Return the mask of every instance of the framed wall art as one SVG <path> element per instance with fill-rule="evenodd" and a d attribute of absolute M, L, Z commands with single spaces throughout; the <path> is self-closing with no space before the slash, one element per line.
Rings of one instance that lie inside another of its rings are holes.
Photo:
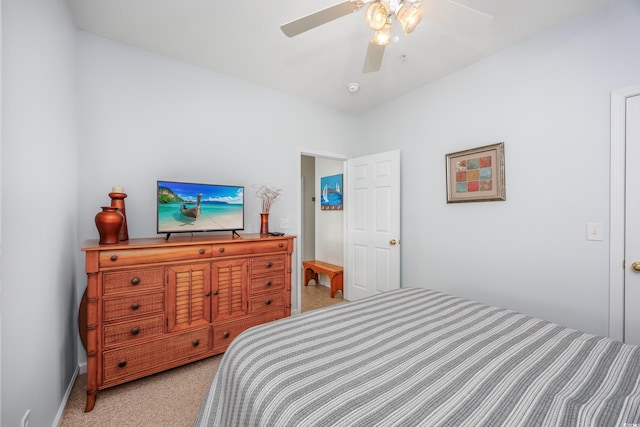
<path fill-rule="evenodd" d="M 320 182 L 321 186 L 320 190 L 321 194 L 321 210 L 342 210 L 343 208 L 342 194 L 343 178 L 343 173 L 331 176 L 321 177 Z"/>
<path fill-rule="evenodd" d="M 446 169 L 447 203 L 475 202 L 484 201 L 506 201 L 505 180 L 504 143 L 500 143 L 452 153 L 446 155 Z"/>

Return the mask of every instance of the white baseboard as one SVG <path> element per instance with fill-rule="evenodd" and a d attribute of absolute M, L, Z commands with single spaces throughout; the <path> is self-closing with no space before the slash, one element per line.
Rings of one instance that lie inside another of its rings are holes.
<path fill-rule="evenodd" d="M 64 396 L 60 406 L 57 414 L 52 425 L 54 427 L 59 426 L 60 422 L 62 419 L 63 413 L 67 403 L 76 379 L 80 371 L 80 367 L 77 367 L 73 374 Z M 85 365 L 85 372 L 86 370 L 86 363 Z"/>

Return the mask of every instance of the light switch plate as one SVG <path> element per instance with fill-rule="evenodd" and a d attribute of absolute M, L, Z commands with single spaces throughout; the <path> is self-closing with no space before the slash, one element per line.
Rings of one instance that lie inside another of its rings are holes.
<path fill-rule="evenodd" d="M 587 240 L 596 241 L 602 241 L 603 239 L 603 230 L 602 223 L 587 223 Z"/>

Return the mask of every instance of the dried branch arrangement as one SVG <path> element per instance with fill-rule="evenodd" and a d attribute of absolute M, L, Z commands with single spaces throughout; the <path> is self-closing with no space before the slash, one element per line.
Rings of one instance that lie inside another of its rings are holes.
<path fill-rule="evenodd" d="M 281 194 L 283 190 L 281 188 L 271 187 L 263 184 L 259 186 L 255 185 L 253 186 L 258 189 L 256 190 L 256 194 L 261 200 L 261 213 L 269 213 L 270 209 L 272 205 L 278 198 Z"/>

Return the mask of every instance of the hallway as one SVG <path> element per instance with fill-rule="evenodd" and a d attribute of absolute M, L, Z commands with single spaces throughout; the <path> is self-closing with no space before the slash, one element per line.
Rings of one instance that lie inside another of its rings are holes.
<path fill-rule="evenodd" d="M 334 298 L 330 298 L 330 289 L 326 286 L 315 284 L 315 281 L 310 281 L 309 285 L 305 286 L 302 286 L 301 295 L 302 304 L 301 312 L 309 311 L 328 306 L 346 302 L 343 298 L 342 292 L 337 292 Z"/>

